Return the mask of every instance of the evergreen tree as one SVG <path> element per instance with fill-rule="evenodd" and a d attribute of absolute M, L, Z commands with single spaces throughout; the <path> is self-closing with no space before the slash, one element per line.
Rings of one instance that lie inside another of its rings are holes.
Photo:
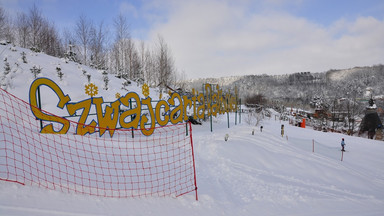
<path fill-rule="evenodd" d="M 4 77 L 10 73 L 11 72 L 11 68 L 9 62 L 8 63 L 7 58 L 5 58 L 4 61 Z"/>
<path fill-rule="evenodd" d="M 11 68 L 9 63 L 7 62 L 7 58 L 5 58 L 4 61 L 4 68 L 3 77 L 2 75 L 0 82 L 1 80 L 0 86 L 2 87 L 6 90 L 9 84 L 9 82 L 7 86 L 7 80 L 6 76 L 11 72 Z"/>
<path fill-rule="evenodd" d="M 107 90 L 108 90 L 108 87 L 109 79 L 107 75 L 105 76 L 103 76 L 103 80 L 105 85 L 104 89 Z"/>
<path fill-rule="evenodd" d="M 60 65 L 59 64 L 56 68 L 57 73 L 59 78 L 60 78 L 60 81 L 62 81 L 62 78 L 64 74 L 63 73 Z"/>
<path fill-rule="evenodd" d="M 64 52 L 64 56 L 67 62 L 68 61 L 72 61 L 78 63 L 79 63 L 79 60 L 77 59 L 77 55 L 73 50 L 74 46 L 71 42 L 70 40 L 69 43 L 69 49 L 65 54 Z"/>
<path fill-rule="evenodd" d="M 35 79 L 37 78 L 38 74 L 40 74 L 42 69 L 42 68 L 39 67 L 41 66 L 37 67 L 35 65 L 30 69 L 32 73 L 33 74 Z"/>
<path fill-rule="evenodd" d="M 23 63 L 28 63 L 26 57 L 26 53 L 23 51 L 21 54 Z"/>

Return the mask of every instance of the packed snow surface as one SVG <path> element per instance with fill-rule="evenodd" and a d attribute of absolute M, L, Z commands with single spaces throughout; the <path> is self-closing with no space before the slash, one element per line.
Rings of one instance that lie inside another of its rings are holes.
<path fill-rule="evenodd" d="M 228 127 L 226 114 L 213 119 L 213 133 L 209 122 L 193 126 L 193 139 L 196 163 L 198 194 L 198 202 L 194 192 L 179 197 L 153 198 L 133 198 L 123 199 L 96 197 L 78 194 L 71 194 L 30 186 L 25 186 L 15 183 L 0 181 L 0 215 L 29 216 L 61 215 L 70 216 L 101 215 L 151 215 L 155 216 L 184 215 L 253 215 L 336 215 L 341 216 L 384 215 L 384 142 L 332 133 L 325 133 L 292 126 L 285 122 L 275 121 L 274 117 L 262 120 L 263 129 L 260 133 L 260 125 L 254 127 L 245 123 L 245 114 L 242 123 L 235 124 L 235 118 L 233 113 L 230 117 L 230 129 Z M 110 80 L 107 91 L 104 87 L 102 72 L 85 66 L 21 48 L 1 45 L 0 50 L 0 69 L 4 68 L 6 61 L 10 64 L 11 72 L 0 77 L 1 87 L 28 102 L 29 85 L 35 79 L 30 70 L 33 66 L 43 69 L 39 77 L 48 77 L 57 83 L 73 102 L 81 101 L 88 98 L 84 93 L 84 85 L 88 83 L 87 76 L 91 75 L 91 82 L 99 86 L 99 95 L 106 101 L 114 101 L 116 93 L 124 94 L 128 91 L 137 92 L 141 97 L 141 86 L 134 82 L 125 91 L 121 89 L 122 81 L 108 74 Z M 61 110 L 56 107 L 58 97 L 45 85 L 42 89 L 42 108 L 59 115 Z M 344 136 L 347 146 L 341 162 L 340 140 Z M 151 97 L 155 99 L 159 97 L 159 90 L 151 89 Z M 56 67 L 61 68 L 64 75 L 62 79 L 57 76 Z M 28 63 L 24 63 L 21 58 L 21 52 L 25 52 Z M 285 125 L 284 137 L 281 136 L 281 124 Z M 228 141 L 223 141 L 226 134 L 230 135 Z"/>
<path fill-rule="evenodd" d="M 341 216 L 384 215 L 384 142 L 332 133 L 317 132 L 309 128 L 299 128 L 278 120 L 266 118 L 262 121 L 263 131 L 244 122 L 235 124 L 234 116 L 230 116 L 230 129 L 228 127 L 226 114 L 213 119 L 212 133 L 209 122 L 193 126 L 193 139 L 196 162 L 198 194 L 198 201 L 195 201 L 195 192 L 176 198 L 172 197 L 160 198 L 132 198 L 124 199 L 106 198 L 64 193 L 31 186 L 25 186 L 15 183 L 0 181 L 0 215 L 133 215 L 276 215 L 336 215 Z M 347 145 L 341 162 L 340 140 L 344 137 Z M 284 137 L 281 136 L 281 124 L 285 125 Z M 223 141 L 226 134 L 230 135 L 228 141 Z"/>

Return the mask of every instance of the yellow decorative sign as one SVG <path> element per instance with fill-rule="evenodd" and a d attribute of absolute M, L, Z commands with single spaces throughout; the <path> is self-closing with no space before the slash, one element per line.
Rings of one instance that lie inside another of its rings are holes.
<path fill-rule="evenodd" d="M 58 85 L 48 78 L 38 78 L 31 84 L 29 96 L 31 109 L 36 119 L 48 122 L 54 122 L 62 124 L 62 128 L 56 132 L 51 124 L 47 124 L 41 129 L 41 133 L 66 134 L 70 127 L 70 123 L 67 119 L 60 117 L 43 113 L 38 107 L 37 102 L 37 89 L 42 85 L 48 86 L 58 97 L 58 102 L 57 107 L 63 110 L 65 106 L 70 116 L 75 115 L 77 110 L 81 113 L 75 134 L 82 135 L 95 133 L 97 127 L 100 137 L 108 130 L 111 138 L 118 127 L 127 129 L 131 128 L 138 129 L 140 128 L 143 134 L 149 136 L 155 131 L 155 125 L 164 126 L 170 123 L 175 124 L 188 120 L 187 110 L 193 110 L 193 118 L 203 119 L 205 114 L 216 116 L 216 115 L 234 111 L 237 107 L 236 98 L 228 93 L 224 94 L 222 90 L 217 86 L 205 85 L 206 97 L 201 93 L 193 89 L 191 97 L 183 96 L 176 92 L 173 93 L 168 100 L 161 100 L 153 107 L 152 100 L 149 96 L 149 88 L 145 83 L 143 86 L 143 94 L 146 98 L 142 100 L 136 92 L 129 92 L 125 95 L 120 97 L 115 101 L 105 106 L 102 97 L 93 98 L 97 93 L 97 87 L 91 83 L 86 86 L 86 92 L 91 98 L 78 102 L 72 102 L 69 96 L 64 94 Z M 86 124 L 91 108 L 96 111 L 96 119 L 93 119 L 90 124 Z M 136 106 L 131 106 L 133 102 Z"/>
<path fill-rule="evenodd" d="M 142 87 L 142 94 L 146 97 L 150 96 L 149 95 L 149 89 L 148 85 L 144 83 Z"/>
<path fill-rule="evenodd" d="M 92 97 L 98 94 L 98 87 L 92 83 L 88 83 L 90 84 L 85 85 L 85 92 L 88 96 Z"/>

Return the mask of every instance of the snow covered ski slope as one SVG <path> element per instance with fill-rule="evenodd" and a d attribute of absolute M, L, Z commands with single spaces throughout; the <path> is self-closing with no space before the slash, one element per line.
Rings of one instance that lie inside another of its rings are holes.
<path fill-rule="evenodd" d="M 0 181 L 0 215 L 142 215 L 255 215 L 336 215 L 341 216 L 384 215 L 384 142 L 377 141 L 331 133 L 325 133 L 303 128 L 294 127 L 285 122 L 266 119 L 262 122 L 264 132 L 260 132 L 259 127 L 253 127 L 243 123 L 235 125 L 233 115 L 230 119 L 231 123 L 228 129 L 225 115 L 213 120 L 213 132 L 211 132 L 209 123 L 193 126 L 193 139 L 196 162 L 199 201 L 195 201 L 194 193 L 175 198 L 137 198 L 125 199 L 105 198 L 65 193 Z M 343 136 L 347 145 L 342 162 L 341 160 L 340 141 Z M 281 124 L 285 124 L 285 134 L 282 138 L 280 132 Z M 229 134 L 228 141 L 224 141 L 225 134 Z"/>

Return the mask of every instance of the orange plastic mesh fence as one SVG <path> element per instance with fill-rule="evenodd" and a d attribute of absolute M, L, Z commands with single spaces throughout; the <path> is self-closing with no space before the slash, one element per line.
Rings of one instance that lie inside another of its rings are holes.
<path fill-rule="evenodd" d="M 25 185 L 36 185 L 40 187 L 71 193 L 76 193 L 107 197 L 125 198 L 130 197 L 147 197 L 178 196 L 194 191 L 197 193 L 195 167 L 193 152 L 192 131 L 190 123 L 186 123 L 156 128 L 152 136 L 143 136 L 140 130 L 135 130 L 133 139 L 131 130 L 116 129 L 112 138 L 107 133 L 100 137 L 98 133 L 81 136 L 75 135 L 76 122 L 71 122 L 70 131 L 66 134 L 40 134 L 40 123 L 34 116 L 28 103 L 0 89 L 0 180 L 15 182 Z M 61 129 L 61 124 L 56 124 L 56 130 Z"/>

